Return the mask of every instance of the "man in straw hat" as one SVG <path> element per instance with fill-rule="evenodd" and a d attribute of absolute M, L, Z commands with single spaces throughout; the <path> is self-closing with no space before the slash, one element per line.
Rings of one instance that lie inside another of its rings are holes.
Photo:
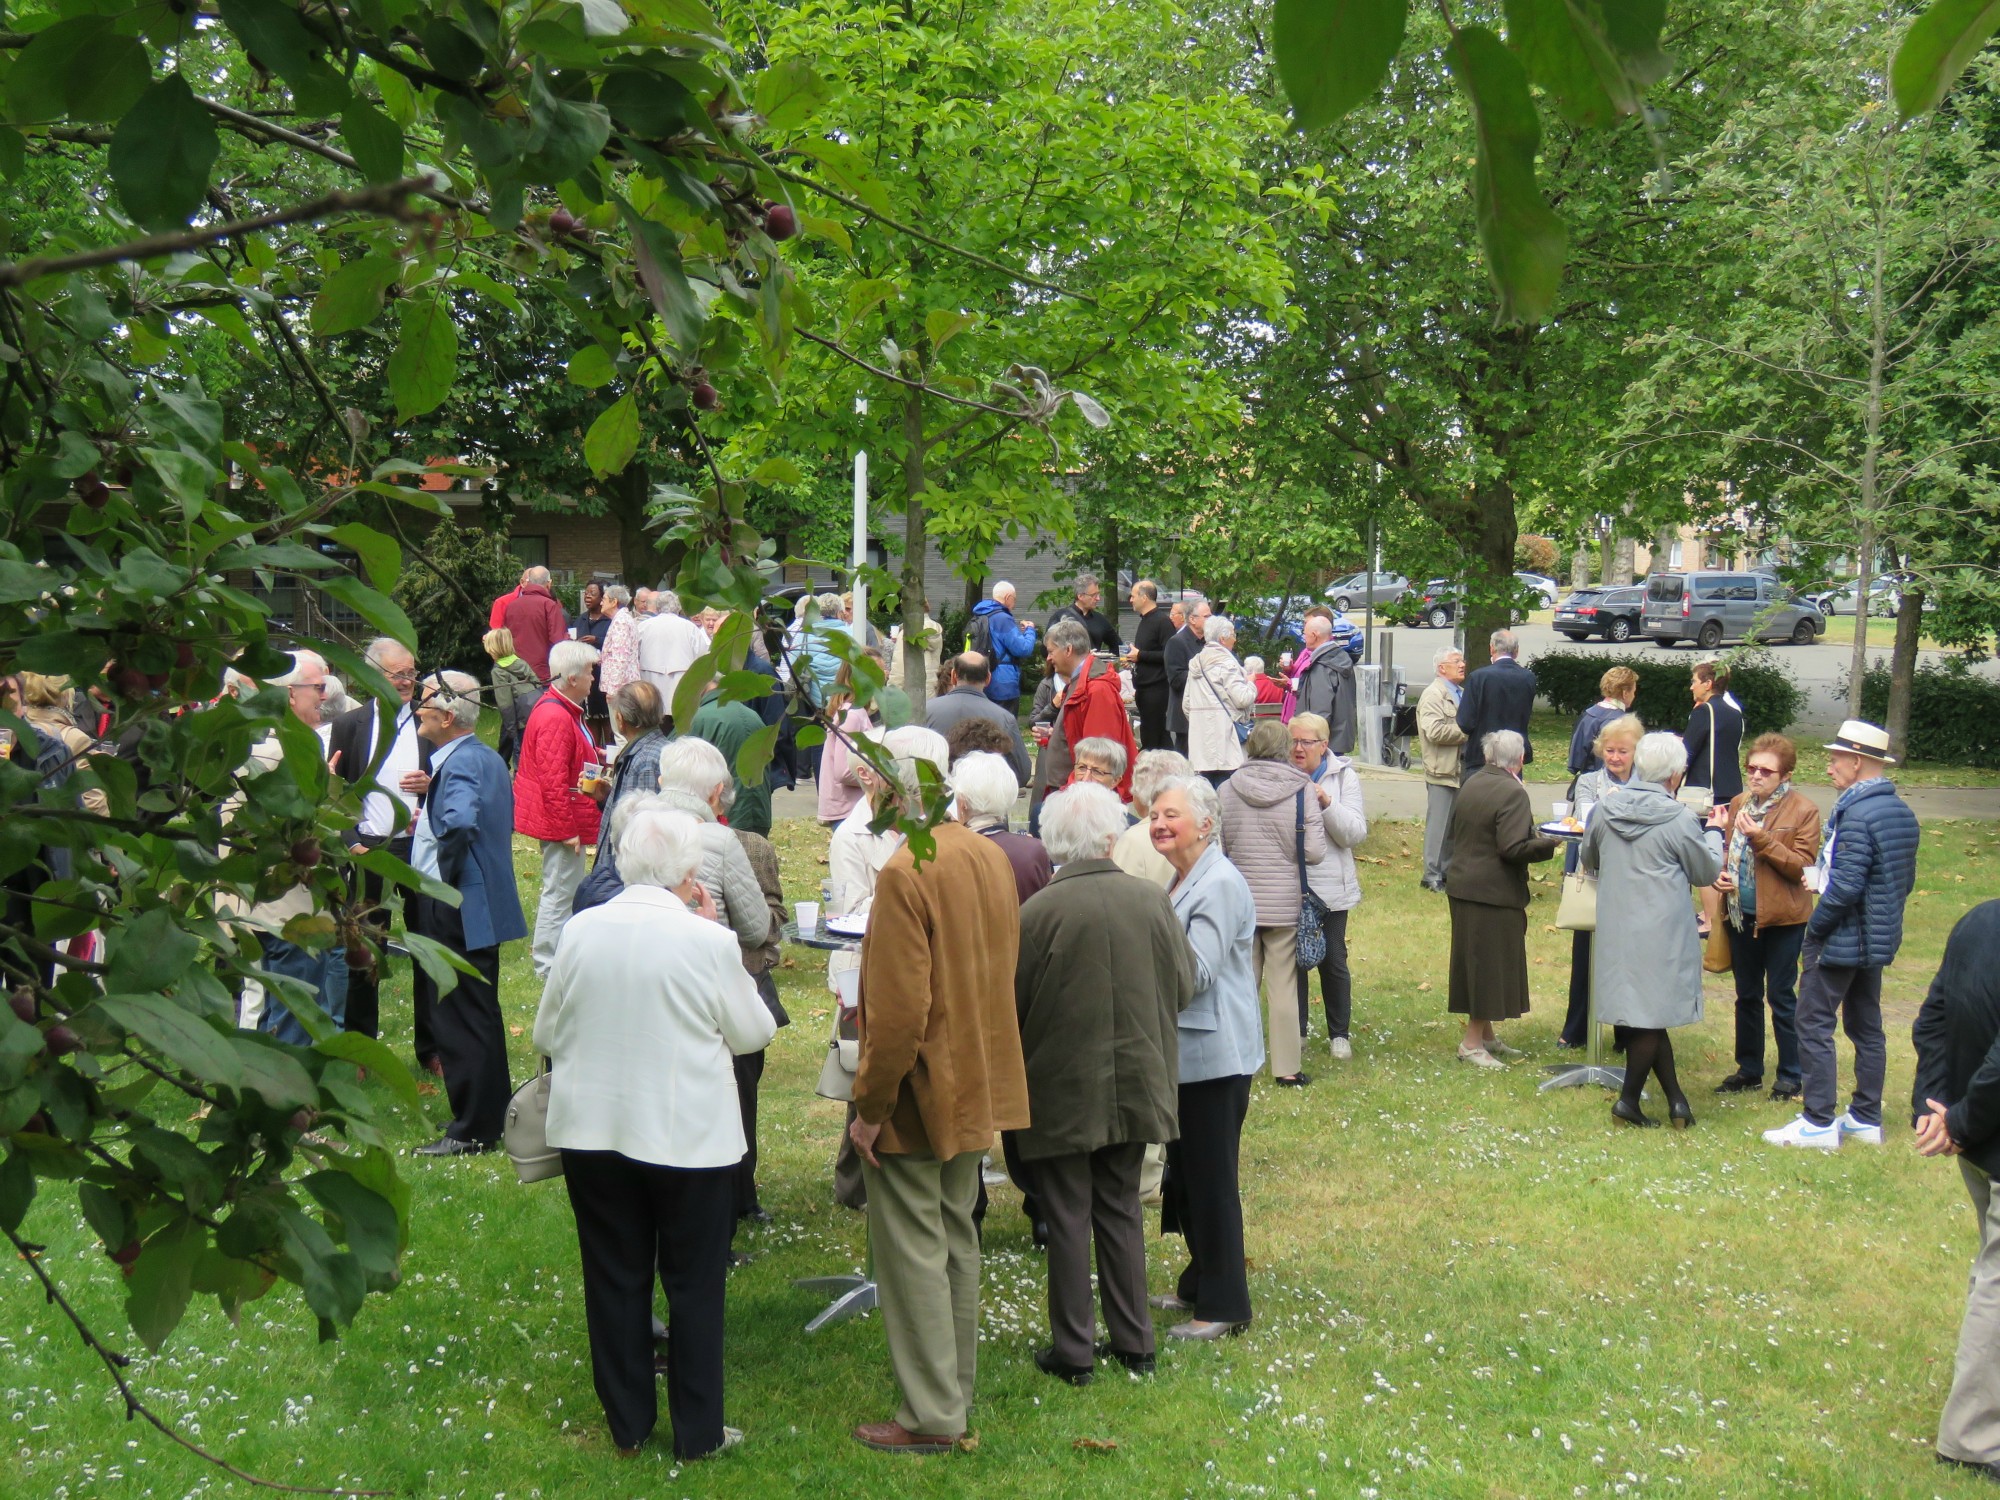
<path fill-rule="evenodd" d="M 1903 909 L 1913 885 L 1919 837 L 1918 821 L 1883 772 L 1894 763 L 1884 729 L 1850 718 L 1829 745 L 1829 777 L 1838 793 L 1816 864 L 1807 871 L 1805 884 L 1819 896 L 1805 934 L 1796 1022 L 1804 1087 L 1804 1113 L 1789 1125 L 1763 1134 L 1768 1144 L 1835 1150 L 1847 1139 L 1878 1145 L 1882 1142 L 1881 1097 L 1887 1058 L 1881 1019 L 1881 975 L 1901 945 Z M 1834 1038 L 1836 1020 L 1841 1022 L 1855 1049 L 1855 1087 L 1848 1111 L 1836 1119 L 1837 1061 Z"/>

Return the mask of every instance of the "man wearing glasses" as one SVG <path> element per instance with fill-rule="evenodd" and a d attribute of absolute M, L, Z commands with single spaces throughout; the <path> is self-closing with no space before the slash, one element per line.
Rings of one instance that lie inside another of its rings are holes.
<path fill-rule="evenodd" d="M 382 847 L 404 863 L 410 862 L 414 821 L 430 781 L 432 746 L 418 735 L 413 699 L 417 677 L 414 657 L 405 645 L 383 636 L 368 644 L 364 657 L 393 684 L 400 700 L 393 716 L 371 699 L 333 721 L 329 743 L 329 768 L 345 782 L 369 787 L 349 850 L 357 855 Z M 389 932 L 389 913 L 383 904 L 384 882 L 379 873 L 362 871 L 359 886 L 362 920 L 373 938 L 375 953 L 351 952 L 346 1029 L 379 1036 L 380 952 Z M 438 1071 L 427 1012 L 419 1009 L 414 1018 L 415 1048 L 420 1067 Z"/>

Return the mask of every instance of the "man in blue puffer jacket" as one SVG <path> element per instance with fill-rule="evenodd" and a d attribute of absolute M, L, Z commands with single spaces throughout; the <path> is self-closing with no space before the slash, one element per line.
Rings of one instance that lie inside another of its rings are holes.
<path fill-rule="evenodd" d="M 993 665 L 985 696 L 1017 717 L 1021 689 L 1019 664 L 1033 656 L 1036 642 L 1036 626 L 1018 624 L 1012 612 L 1017 598 L 1014 585 L 1003 580 L 994 584 L 991 597 L 974 607 L 971 649 L 981 651 Z"/>
<path fill-rule="evenodd" d="M 1805 935 L 1796 1019 L 1803 1077 L 1804 1113 L 1788 1126 L 1763 1133 L 1770 1144 L 1832 1150 L 1848 1139 L 1879 1145 L 1882 1141 L 1881 1098 L 1887 1059 L 1881 1019 L 1881 971 L 1893 960 L 1901 943 L 1904 907 L 1913 885 L 1920 834 L 1917 820 L 1883 772 L 1894 763 L 1885 731 L 1859 720 L 1847 720 L 1828 749 L 1830 781 L 1841 792 L 1828 819 L 1818 863 L 1806 872 L 1806 885 L 1820 894 Z M 1855 1087 L 1848 1111 L 1835 1119 L 1837 1095 L 1836 1021 L 1841 1022 L 1855 1049 Z"/>

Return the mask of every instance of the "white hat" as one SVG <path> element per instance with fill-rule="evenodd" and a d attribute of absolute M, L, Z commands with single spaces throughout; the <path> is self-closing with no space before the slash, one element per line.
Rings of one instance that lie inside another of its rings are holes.
<path fill-rule="evenodd" d="M 1849 719 L 1843 722 L 1834 740 L 1824 745 L 1827 750 L 1848 753 L 1879 761 L 1886 765 L 1894 765 L 1898 762 L 1889 753 L 1889 737 L 1886 731 L 1863 720 Z"/>

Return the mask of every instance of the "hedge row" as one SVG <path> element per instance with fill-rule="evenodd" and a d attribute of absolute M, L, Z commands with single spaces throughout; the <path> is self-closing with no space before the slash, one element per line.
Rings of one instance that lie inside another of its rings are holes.
<path fill-rule="evenodd" d="M 1937 663 L 1920 665 L 1913 678 L 1907 752 L 1910 759 L 1985 767 L 2000 767 L 2000 681 L 1975 673 L 1963 658 L 1947 658 Z M 1863 715 L 1876 724 L 1886 723 L 1890 676 L 1887 664 L 1877 664 L 1864 673 L 1862 688 Z"/>
<path fill-rule="evenodd" d="M 1685 726 L 1693 707 L 1690 689 L 1696 654 L 1680 652 L 1617 656 L 1553 650 L 1528 662 L 1536 674 L 1540 693 L 1555 709 L 1574 716 L 1602 698 L 1600 679 L 1614 665 L 1630 666 L 1640 680 L 1633 709 L 1649 728 L 1679 731 Z M 1805 707 L 1805 693 L 1768 651 L 1737 652 L 1729 657 L 1730 690 L 1744 710 L 1747 731 L 1752 735 L 1787 729 Z"/>

